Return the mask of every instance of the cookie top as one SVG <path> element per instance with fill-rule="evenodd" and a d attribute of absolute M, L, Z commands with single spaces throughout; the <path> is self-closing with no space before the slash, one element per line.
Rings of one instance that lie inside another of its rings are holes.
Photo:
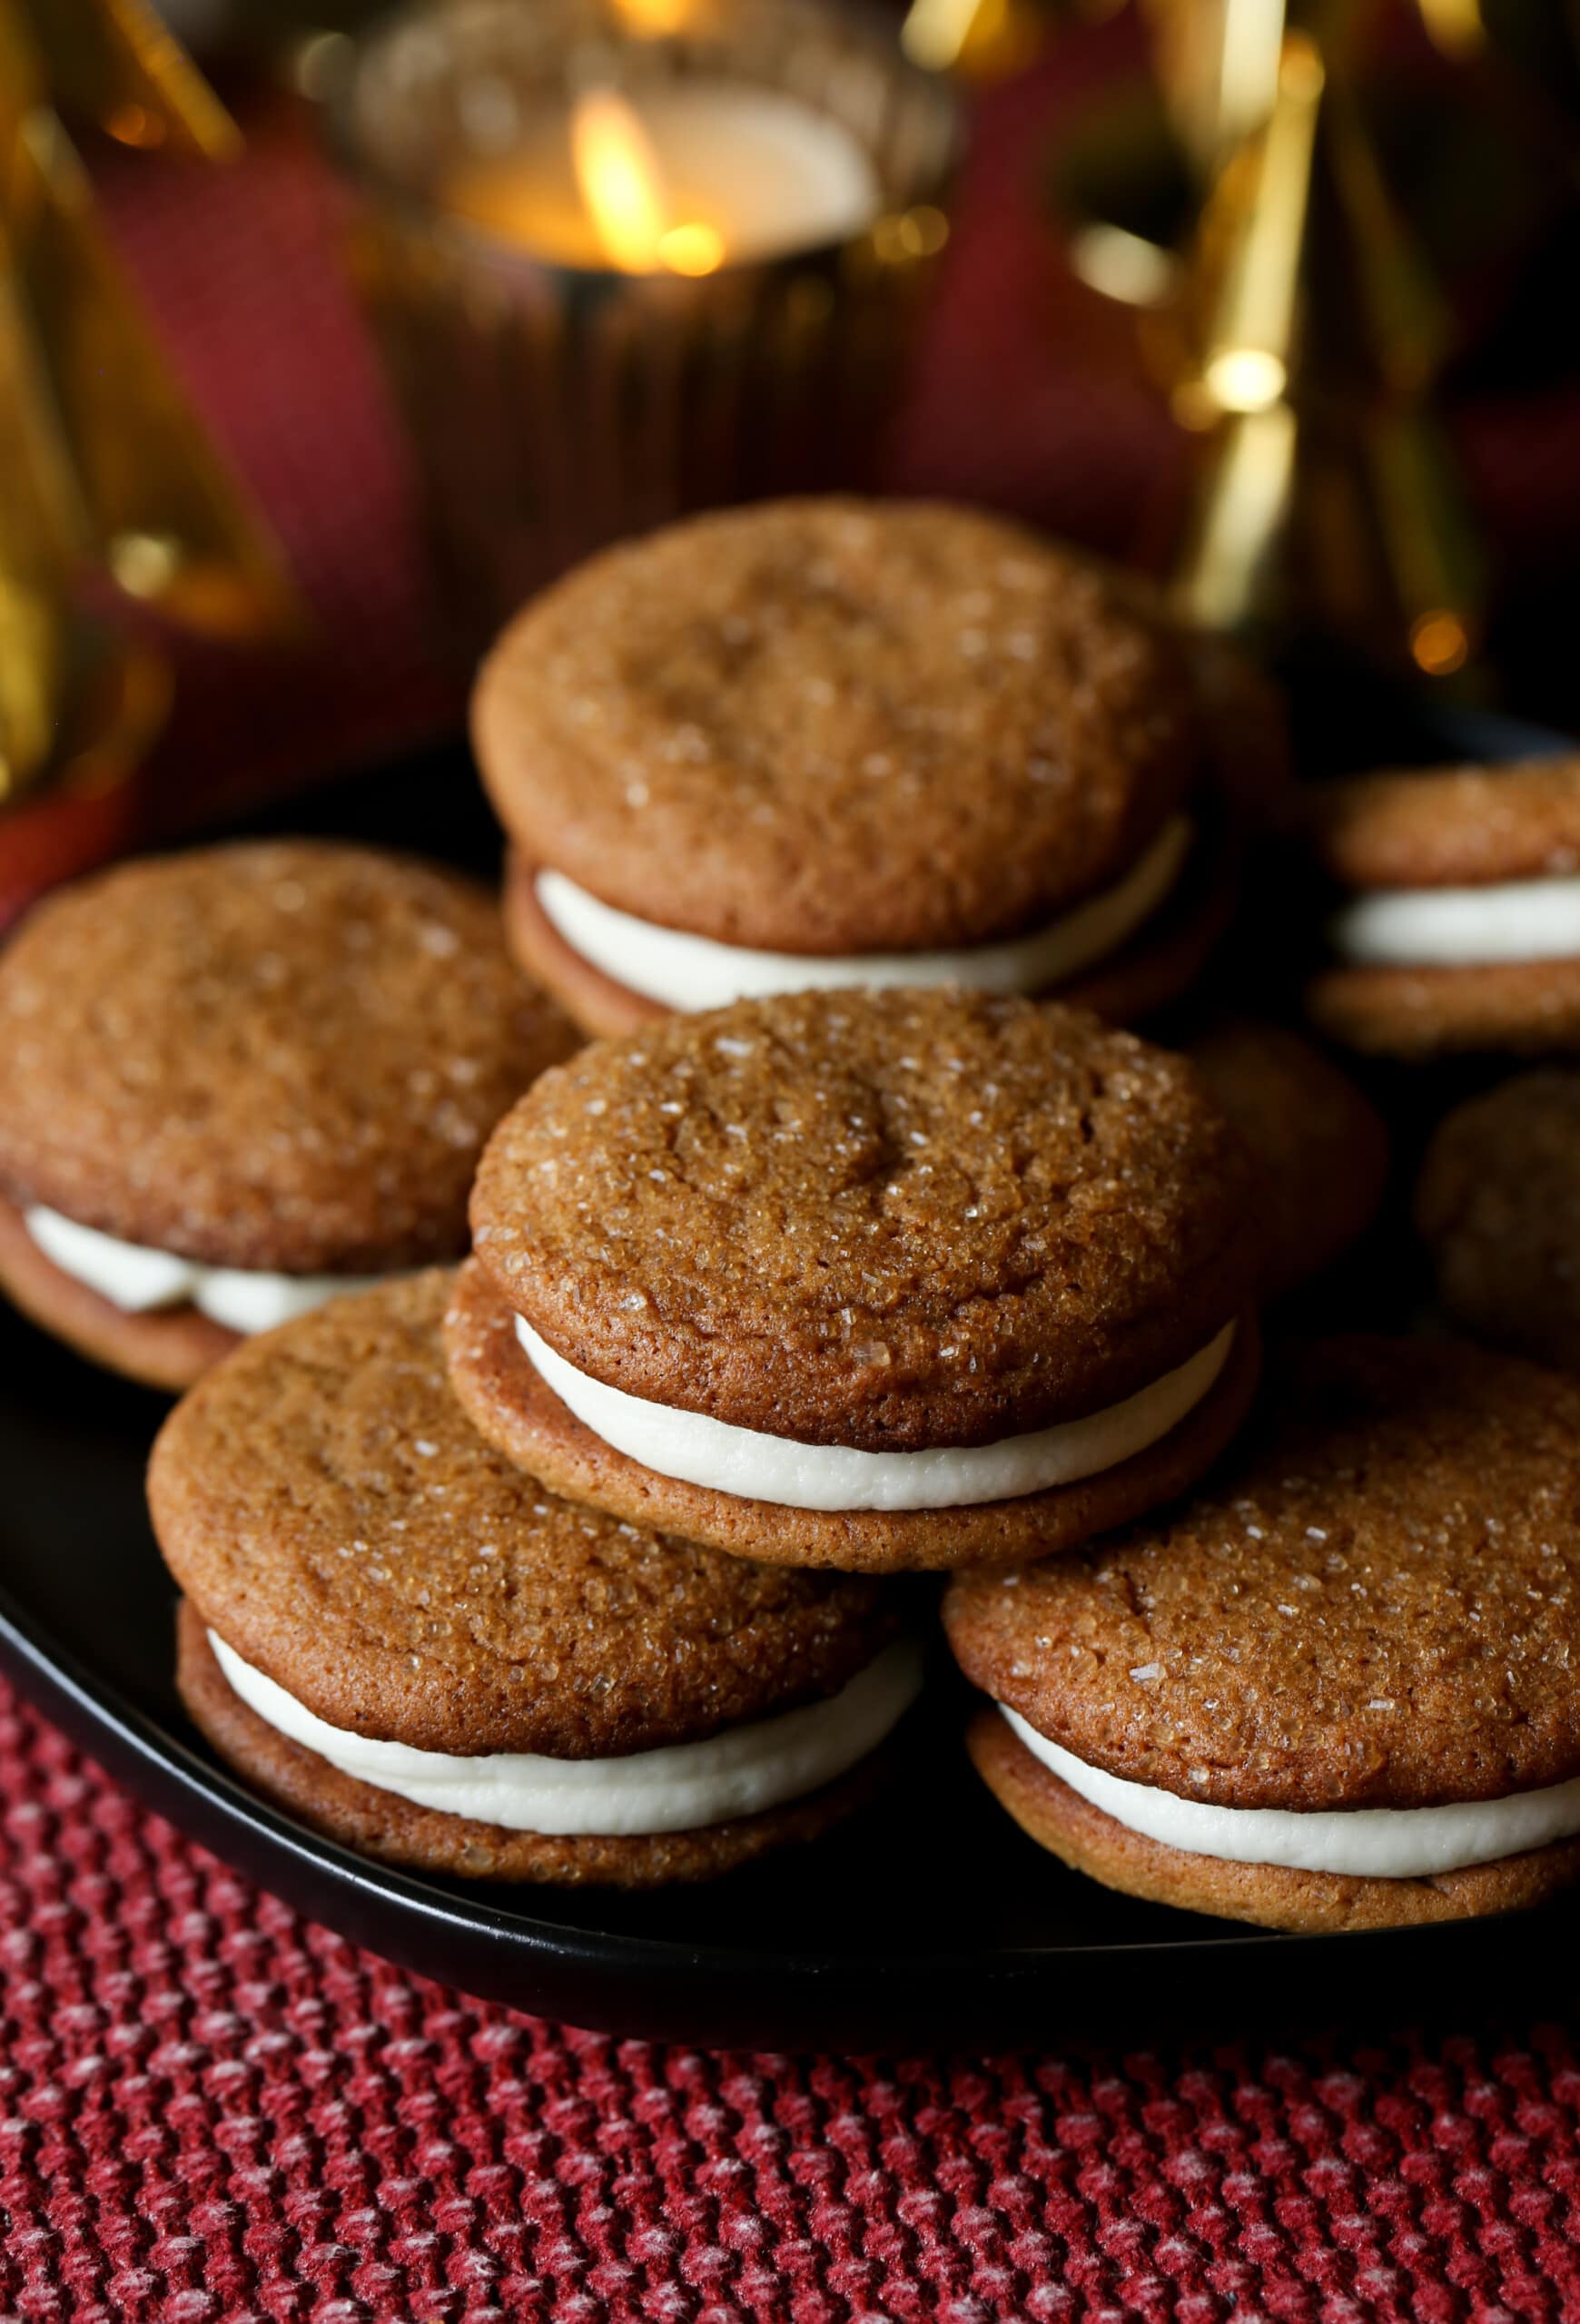
<path fill-rule="evenodd" d="M 1439 1299 L 1450 1315 L 1472 1334 L 1548 1362 L 1580 1370 L 1580 1070 L 1553 1068 L 1520 1074 L 1459 1107 L 1440 1124 L 1427 1147 L 1416 1196 L 1417 1226 L 1434 1256 Z"/>
<path fill-rule="evenodd" d="M 1413 1807 L 1493 1797 L 1580 1776 L 1574 1675 L 1580 1663 L 1580 1383 L 1457 1343 L 1354 1338 L 1319 1344 L 1288 1356 L 1272 1374 L 1261 1413 L 1215 1486 L 1162 1520 L 1150 1519 L 1085 1551 L 1008 1577 L 965 1576 L 950 1587 L 944 1621 L 955 1655 L 972 1680 L 1089 1765 L 1191 1799 L 1229 1807 Z"/>
<path fill-rule="evenodd" d="M 1361 1231 L 1378 1208 L 1387 1174 L 1388 1132 L 1373 1106 L 1350 1079 L 1308 1042 L 1280 1026 L 1241 1018 L 1220 1022 L 1192 1042 L 1189 1054 L 1260 1167 L 1262 1182 L 1254 1214 L 1268 1252 L 1263 1293 L 1269 1296 L 1289 1289 L 1318 1273 Z"/>
<path fill-rule="evenodd" d="M 751 1564 L 561 1502 L 477 1436 L 449 1391 L 439 1334 L 453 1274 L 437 1269 L 325 1306 L 239 1349 L 188 1395 L 162 1429 L 150 1466 L 150 1503 L 161 1550 L 181 1590 L 233 1650 L 335 1727 L 451 1754 L 519 1751 L 569 1758 L 617 1755 L 696 1738 L 834 1693 L 877 1653 L 894 1630 L 892 1603 L 873 1581 Z"/>
<path fill-rule="evenodd" d="M 1308 822 L 1318 855 L 1338 881 L 1358 889 L 1478 885 L 1580 872 L 1580 753 L 1498 764 L 1378 773 L 1325 783 L 1311 791 Z"/>
<path fill-rule="evenodd" d="M 466 1246 L 466 1195 L 483 1139 L 504 1110 L 546 1065 L 570 1053 L 578 1038 L 559 1012 L 508 960 L 493 901 L 469 881 L 433 866 L 357 846 L 291 841 L 235 844 L 129 863 L 64 891 L 35 910 L 0 957 L 0 1189 L 20 1205 L 42 1204 L 117 1237 L 215 1265 L 296 1272 L 372 1272 L 456 1255 Z"/>
<path fill-rule="evenodd" d="M 1180 803 L 1202 749 L 1190 674 L 1180 642 L 1091 565 L 1001 519 L 941 505 L 828 498 L 782 502 L 702 517 L 602 554 L 534 601 L 506 631 L 482 668 L 474 700 L 474 736 L 485 781 L 503 822 L 523 852 L 626 911 L 725 942 L 793 952 L 844 954 L 963 946 L 1018 935 L 1117 879 Z"/>
<path fill-rule="evenodd" d="M 489 1139 L 473 1196 L 477 1255 L 509 1303 L 571 1364 L 628 1393 L 783 1437 L 880 1451 L 984 1443 L 1111 1405 L 1161 1377 L 1205 1345 L 1244 1305 L 1258 1258 L 1245 1228 L 1248 1156 L 1188 1062 L 1058 1004 L 903 990 L 784 996 L 657 1023 L 626 1039 L 595 1045 L 538 1082 Z"/>

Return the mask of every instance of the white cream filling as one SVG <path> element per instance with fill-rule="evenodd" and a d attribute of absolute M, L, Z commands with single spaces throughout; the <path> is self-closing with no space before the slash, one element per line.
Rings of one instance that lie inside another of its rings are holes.
<path fill-rule="evenodd" d="M 625 1837 L 703 1828 L 804 1797 L 844 1774 L 884 1741 L 921 1689 L 923 1655 L 916 1640 L 902 1640 L 888 1648 L 834 1697 L 765 1719 L 731 1728 L 706 1739 L 617 1757 L 575 1760 L 526 1753 L 456 1756 L 362 1737 L 323 1721 L 268 1677 L 251 1668 L 211 1630 L 210 1644 L 232 1690 L 266 1723 L 349 1776 L 428 1808 L 509 1829 L 554 1836 Z"/>
<path fill-rule="evenodd" d="M 1478 886 L 1377 891 L 1357 896 L 1336 914 L 1330 925 L 1331 940 L 1342 958 L 1358 964 L 1416 967 L 1490 965 L 1580 956 L 1580 876 L 1558 876 Z"/>
<path fill-rule="evenodd" d="M 828 956 L 781 953 L 738 947 L 645 921 L 603 902 L 558 872 L 545 869 L 536 874 L 538 901 L 557 931 L 580 957 L 631 990 L 678 1011 L 704 1010 L 747 998 L 816 989 L 953 985 L 990 993 L 1032 993 L 1059 983 L 1115 950 L 1153 911 L 1178 879 L 1192 840 L 1190 818 L 1176 815 L 1116 886 L 1085 901 L 1049 926 L 1017 940 L 950 950 Z"/>
<path fill-rule="evenodd" d="M 1365 1877 L 1400 1878 L 1427 1877 L 1522 1853 L 1580 1833 L 1580 1779 L 1485 1801 L 1399 1809 L 1300 1810 L 1226 1808 L 1194 1801 L 1094 1768 L 1040 1733 L 1016 1712 L 1000 1704 L 1003 1717 L 1026 1748 L 1075 1792 L 1125 1827 L 1182 1852 L 1235 1862 Z"/>
<path fill-rule="evenodd" d="M 574 1415 L 613 1448 L 662 1475 L 736 1496 L 795 1508 L 828 1512 L 927 1510 L 996 1502 L 1071 1482 L 1114 1466 L 1166 1435 L 1209 1391 L 1227 1359 L 1235 1327 L 1232 1323 L 1183 1364 L 1120 1403 L 1084 1417 L 983 1445 L 888 1452 L 802 1443 L 632 1396 L 578 1371 L 517 1315 L 517 1338 L 537 1371 Z"/>
<path fill-rule="evenodd" d="M 23 1215 L 27 1234 L 53 1264 L 126 1313 L 141 1313 L 187 1304 L 238 1334 L 252 1334 L 271 1329 L 339 1295 L 370 1287 L 380 1277 L 321 1275 L 298 1275 L 205 1265 L 169 1253 L 124 1242 L 36 1205 Z"/>

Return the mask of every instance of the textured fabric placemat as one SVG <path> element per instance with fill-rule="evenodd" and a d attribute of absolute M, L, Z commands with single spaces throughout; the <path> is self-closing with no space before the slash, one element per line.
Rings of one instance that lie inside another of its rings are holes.
<path fill-rule="evenodd" d="M 411 1978 L 285 1911 L 136 1806 L 0 1689 L 0 2318 L 161 2323 L 489 2324 L 503 2317 L 592 2324 L 845 2324 L 860 2319 L 1182 2324 L 1485 2324 L 1580 2317 L 1580 2059 L 1561 2031 L 1354 2049 L 1239 2047 L 1196 2054 L 888 2061 L 704 2053 L 567 2032 Z"/>

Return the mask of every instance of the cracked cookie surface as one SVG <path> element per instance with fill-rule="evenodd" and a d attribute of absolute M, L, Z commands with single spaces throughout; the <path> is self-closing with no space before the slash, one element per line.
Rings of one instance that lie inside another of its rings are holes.
<path fill-rule="evenodd" d="M 573 1365 L 628 1393 L 780 1436 L 877 1451 L 985 1443 L 1112 1405 L 1158 1380 L 1205 1346 L 1245 1305 L 1259 1258 L 1244 1223 L 1249 1158 L 1190 1063 L 1057 1004 L 896 991 L 792 995 L 657 1024 L 624 1040 L 596 1045 L 545 1077 L 499 1127 L 485 1153 L 471 1206 L 477 1256 L 504 1299 Z"/>
<path fill-rule="evenodd" d="M 449 1389 L 439 1329 L 454 1275 L 438 1269 L 325 1306 L 236 1351 L 187 1397 L 163 1428 L 150 1465 L 150 1502 L 163 1556 L 191 1606 L 244 1659 L 333 1726 L 440 1753 L 526 1751 L 571 1758 L 618 1755 L 695 1739 L 835 1693 L 874 1657 L 897 1628 L 893 1600 L 871 1581 L 757 1565 L 561 1501 L 476 1434 Z"/>
<path fill-rule="evenodd" d="M 476 883 L 442 868 L 363 846 L 295 840 L 244 842 L 126 863 L 61 891 L 33 911 L 0 957 L 0 1188 L 20 1207 L 40 1204 L 118 1238 L 217 1265 L 300 1273 L 370 1274 L 457 1256 L 466 1246 L 466 1197 L 480 1147 L 493 1123 L 542 1068 L 577 1046 L 569 1022 L 509 961 L 493 899 Z"/>
<path fill-rule="evenodd" d="M 1580 1383 L 1461 1343 L 1354 1338 L 1313 1344 L 1272 1365 L 1262 1410 L 1206 1492 L 1080 1552 L 1012 1576 L 962 1577 L 950 1587 L 943 1619 L 958 1662 L 975 1684 L 1084 1762 L 1123 1778 L 1223 1807 L 1409 1807 L 1494 1798 L 1580 1776 L 1574 1688 L 1580 1665 Z"/>
<path fill-rule="evenodd" d="M 808 954 L 973 946 L 1020 934 L 1111 884 L 1180 805 L 1205 761 L 1206 725 L 1186 645 L 1119 580 L 1008 520 L 943 504 L 812 497 L 706 515 L 597 556 L 539 596 L 508 628 L 482 667 L 472 709 L 478 759 L 501 821 L 524 852 L 623 911 L 726 943 Z"/>

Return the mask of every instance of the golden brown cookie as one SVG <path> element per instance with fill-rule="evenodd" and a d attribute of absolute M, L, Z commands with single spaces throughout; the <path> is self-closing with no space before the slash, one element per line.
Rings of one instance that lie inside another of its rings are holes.
<path fill-rule="evenodd" d="M 1377 1212 L 1387 1177 L 1388 1134 L 1374 1107 L 1352 1081 L 1310 1044 L 1283 1028 L 1249 1019 L 1220 1022 L 1190 1043 L 1188 1054 L 1261 1167 L 1262 1179 L 1253 1215 L 1266 1239 L 1262 1296 L 1275 1298 L 1318 1276 L 1361 1234 Z"/>
<path fill-rule="evenodd" d="M 409 1869 L 498 1882 L 641 1888 L 711 1879 L 781 1847 L 815 1839 L 870 1800 L 896 1772 L 892 1748 L 883 1745 L 845 1775 L 803 1798 L 704 1828 L 637 1836 L 554 1836 L 512 1829 L 419 1805 L 343 1772 L 262 1719 L 232 1689 L 218 1666 L 202 1618 L 183 1600 L 177 1615 L 177 1681 L 191 1718 L 216 1751 L 258 1791 L 327 1836 L 370 1856 Z"/>
<path fill-rule="evenodd" d="M 1261 1351 L 1254 1317 L 1239 1318 L 1229 1358 L 1201 1399 L 1167 1434 L 1114 1466 L 1070 1484 L 975 1505 L 897 1511 L 823 1511 L 753 1500 L 663 1475 L 616 1450 L 568 1411 L 531 1364 L 516 1334 L 514 1314 L 475 1259 L 460 1269 L 447 1328 L 452 1385 L 475 1425 L 498 1447 L 566 1496 L 637 1523 L 664 1524 L 740 1557 L 856 1572 L 885 1573 L 1023 1561 L 1074 1546 L 1181 1493 L 1215 1462 L 1244 1420 L 1256 1389 Z"/>
<path fill-rule="evenodd" d="M 1231 901 L 1237 857 L 1225 826 L 1233 781 L 1211 787 L 1239 682 L 1191 646 L 1131 582 L 996 517 L 937 504 L 807 498 L 692 518 L 597 557 L 528 606 L 484 663 L 474 698 L 473 734 L 485 781 L 515 848 L 506 920 L 514 950 L 593 1033 L 625 1032 L 659 1008 L 707 1009 L 742 994 L 799 989 L 801 960 L 843 984 L 901 981 L 894 956 L 962 955 L 954 973 L 973 987 L 1074 994 L 1100 977 L 1116 1011 L 1143 1013 L 1175 997 L 1210 949 Z M 1236 716 L 1243 760 L 1270 748 L 1266 717 Z M 993 964 L 983 950 L 1050 931 L 1057 941 Z"/>
<path fill-rule="evenodd" d="M 1210 1341 L 1242 1307 L 1255 1268 L 1243 1227 L 1249 1165 L 1242 1147 L 1188 1061 L 1060 1005 L 902 991 L 789 996 L 659 1023 L 622 1041 L 594 1044 L 541 1078 L 497 1127 L 481 1162 L 470 1207 L 477 1255 L 508 1303 L 565 1359 L 627 1393 L 752 1430 L 875 1452 L 976 1445 L 1092 1413 L 1140 1392 Z"/>
<path fill-rule="evenodd" d="M 1341 892 L 1330 926 L 1332 961 L 1310 983 L 1307 1002 L 1313 1020 L 1328 1035 L 1362 1051 L 1416 1059 L 1477 1049 L 1540 1056 L 1580 1050 L 1580 753 L 1492 766 L 1380 773 L 1322 784 L 1308 796 L 1307 823 L 1314 852 Z"/>
<path fill-rule="evenodd" d="M 1203 809 L 1201 822 L 1209 841 L 1195 850 L 1175 889 L 1138 933 L 1117 950 L 1058 988 L 1059 1000 L 1089 1009 L 1113 1024 L 1142 1024 L 1194 986 L 1231 920 L 1238 891 L 1242 847 L 1222 816 Z M 502 906 L 507 942 L 525 970 L 557 996 L 577 1024 L 592 1038 L 619 1037 L 670 1012 L 666 1005 L 621 983 L 577 951 L 549 920 L 538 896 L 537 867 L 514 847 L 508 853 Z"/>
<path fill-rule="evenodd" d="M 1298 1350 L 1276 1366 L 1261 1416 L 1212 1487 L 1162 1520 L 1149 1520 L 1071 1557 L 1008 1575 L 960 1577 L 946 1593 L 944 1625 L 960 1666 L 1009 1716 L 979 1737 L 979 1763 L 1013 1814 L 1060 1854 L 1135 1892 L 1286 1926 L 1371 1925 L 1525 1903 L 1580 1870 L 1580 1801 L 1568 1795 L 1580 1773 L 1572 1676 L 1580 1656 L 1580 1383 L 1461 1344 L 1354 1339 Z"/>
<path fill-rule="evenodd" d="M 1469 886 L 1566 874 L 1580 870 L 1580 756 L 1576 753 L 1486 767 L 1466 766 L 1383 772 L 1329 781 L 1313 789 L 1309 798 L 1309 826 L 1319 860 L 1340 884 L 1355 890 Z"/>
<path fill-rule="evenodd" d="M 400 1861 L 511 1877 L 642 1880 L 699 1876 L 815 1827 L 848 1798 L 865 1746 L 815 1783 L 687 1831 L 502 1833 L 491 1820 L 401 1796 L 363 1763 L 368 1742 L 499 1768 L 499 1755 L 638 1767 L 643 1755 L 749 1733 L 805 1709 L 838 1717 L 848 1689 L 866 1685 L 895 1638 L 896 1610 L 874 1583 L 754 1565 L 561 1502 L 479 1439 L 449 1393 L 439 1332 L 452 1278 L 437 1269 L 324 1307 L 239 1348 L 191 1392 L 160 1433 L 149 1471 L 150 1506 L 162 1552 L 184 1597 L 182 1678 L 189 1709 L 226 1755 L 311 1821 Z M 205 1646 L 211 1631 L 239 1661 L 255 1700 Z M 289 1719 L 301 1713 L 325 1728 L 292 1733 Z"/>
<path fill-rule="evenodd" d="M 34 1241 L 18 1209 L 0 1200 L 0 1285 L 14 1305 L 35 1323 L 93 1360 L 145 1385 L 179 1393 L 239 1344 L 241 1335 L 189 1305 L 150 1312 L 127 1312 L 54 1265 Z"/>
<path fill-rule="evenodd" d="M 1092 566 L 1002 519 L 939 504 L 815 499 L 763 504 L 695 518 L 599 555 L 534 601 L 508 629 L 483 666 L 474 703 L 474 733 L 484 778 L 506 828 L 531 860 L 554 866 L 613 905 L 724 942 L 793 951 L 848 953 L 977 944 L 1022 931 L 1110 882 L 1183 800 L 1202 756 L 1189 671 L 1179 641 L 1137 609 Z"/>
<path fill-rule="evenodd" d="M 465 1249 L 467 1193 L 483 1140 L 498 1118 L 544 1066 L 570 1053 L 577 1037 L 557 1008 L 521 979 L 504 949 L 493 904 L 480 889 L 448 871 L 358 846 L 292 841 L 243 843 L 130 863 L 65 890 L 36 909 L 0 958 L 0 1188 L 25 1222 L 35 1208 L 139 1249 L 252 1275 L 353 1277 L 395 1271 Z M 221 1346 L 182 1289 L 147 1313 L 51 1247 L 39 1265 L 6 1234 L 0 1270 L 31 1314 L 101 1359 L 178 1386 Z"/>
<path fill-rule="evenodd" d="M 1457 1054 L 1485 1053 L 1532 1058 L 1580 1055 L 1580 960 L 1568 959 L 1417 969 L 1393 966 L 1331 967 L 1316 975 L 1308 987 L 1305 1005 L 1312 1023 L 1323 1035 L 1359 1053 L 1417 1061 Z"/>
<path fill-rule="evenodd" d="M 1457 1108 L 1439 1127 L 1427 1147 L 1416 1195 L 1416 1224 L 1434 1259 L 1438 1300 L 1447 1314 L 1473 1336 L 1570 1370 L 1580 1369 L 1580 1071 L 1553 1068 L 1521 1074 Z"/>
<path fill-rule="evenodd" d="M 1504 1914 L 1540 1904 L 1580 1878 L 1580 1839 L 1555 1842 L 1494 1861 L 1427 1876 L 1381 1878 L 1229 1861 L 1170 1846 L 1128 1827 L 1083 1797 L 1031 1754 L 998 1710 L 987 1709 L 973 1721 L 965 1739 L 973 1763 L 998 1800 L 1029 1836 L 1073 1868 L 1121 1893 L 1189 1911 L 1294 1932 L 1335 1932 L 1397 1927 Z"/>
<path fill-rule="evenodd" d="M 592 1497 L 641 1491 L 651 1511 L 677 1505 L 670 1483 L 709 1489 L 685 1501 L 690 1530 L 759 1555 L 850 1556 L 864 1566 L 1009 1555 L 1042 1523 L 1058 1547 L 1168 1470 L 1210 1459 L 1249 1388 L 1247 1339 L 1231 1362 L 1229 1344 L 1259 1260 L 1246 1225 L 1249 1159 L 1188 1063 L 1060 1005 L 901 991 L 787 996 L 656 1024 L 639 1035 L 591 1048 L 529 1092 L 490 1140 L 472 1200 L 477 1258 L 504 1309 L 469 1291 L 452 1343 L 458 1384 L 479 1424 L 529 1464 L 549 1460 L 568 1484 L 597 1450 L 566 1426 L 566 1406 L 645 1472 L 618 1485 L 605 1466 Z M 766 1542 L 756 1502 L 785 1510 L 782 1551 Z"/>

